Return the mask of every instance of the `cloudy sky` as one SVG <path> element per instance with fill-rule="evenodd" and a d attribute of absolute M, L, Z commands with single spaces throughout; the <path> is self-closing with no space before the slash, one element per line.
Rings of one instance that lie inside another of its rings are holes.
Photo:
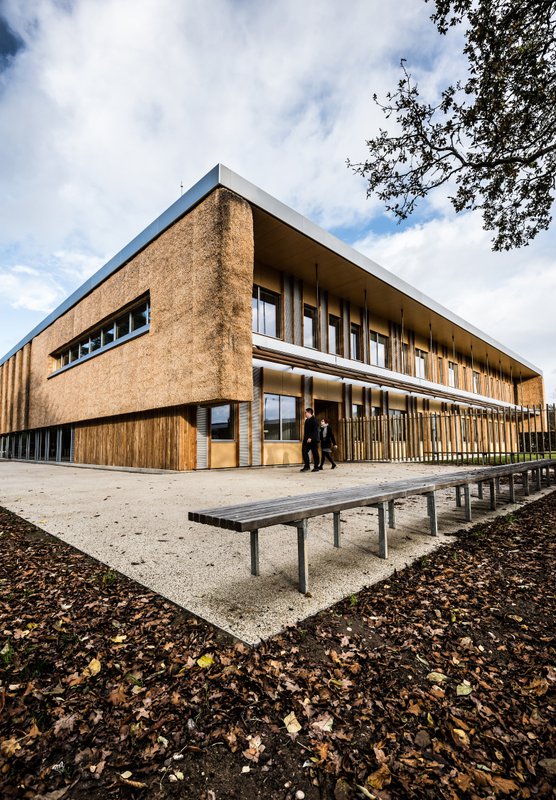
<path fill-rule="evenodd" d="M 371 98 L 396 86 L 401 57 L 430 98 L 465 69 L 457 34 L 440 38 L 429 19 L 430 6 L 418 0 L 348 0 L 143 0 L 0 0 L 0 356 L 10 350 L 30 329 L 178 197 L 181 183 L 187 189 L 219 161 L 345 240 L 544 370 L 548 401 L 556 402 L 556 316 L 552 308 L 556 292 L 556 228 L 543 234 L 530 246 L 514 253 L 494 254 L 477 215 L 456 216 L 442 193 L 427 202 L 402 230 L 390 221 L 378 201 L 366 198 L 365 183 L 346 168 L 346 159 L 364 160 L 366 142 L 385 122 Z"/>

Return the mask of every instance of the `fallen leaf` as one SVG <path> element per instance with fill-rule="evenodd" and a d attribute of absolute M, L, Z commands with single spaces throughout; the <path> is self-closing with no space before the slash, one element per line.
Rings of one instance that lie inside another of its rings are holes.
<path fill-rule="evenodd" d="M 82 675 L 85 677 L 89 677 L 97 675 L 101 669 L 101 664 L 99 660 L 94 657 L 89 663 L 87 667 L 83 670 Z"/>
<path fill-rule="evenodd" d="M 440 672 L 432 671 L 427 676 L 428 680 L 434 683 L 440 683 L 448 680 L 448 676 Z"/>
<path fill-rule="evenodd" d="M 207 668 L 211 666 L 214 662 L 214 660 L 210 654 L 205 654 L 200 657 L 197 661 L 198 666 L 202 668 Z"/>
<path fill-rule="evenodd" d="M 311 727 L 324 732 L 331 732 L 333 725 L 333 718 L 329 715 L 325 714 L 313 722 L 311 723 Z"/>
<path fill-rule="evenodd" d="M 284 719 L 283 721 L 289 733 L 298 733 L 302 728 L 296 717 L 294 712 L 290 712 Z"/>
<path fill-rule="evenodd" d="M 367 783 L 374 789 L 380 790 L 391 782 L 391 774 L 388 766 L 384 764 L 367 778 Z"/>
<path fill-rule="evenodd" d="M 62 717 L 56 721 L 53 727 L 53 731 L 56 736 L 63 732 L 70 732 L 72 731 L 77 720 L 77 714 L 70 714 Z"/>

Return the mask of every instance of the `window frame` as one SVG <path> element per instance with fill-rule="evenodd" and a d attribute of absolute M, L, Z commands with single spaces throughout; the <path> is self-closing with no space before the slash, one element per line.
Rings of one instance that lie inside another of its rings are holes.
<path fill-rule="evenodd" d="M 211 406 L 210 411 L 210 432 L 211 442 L 220 443 L 221 442 L 225 443 L 236 442 L 237 436 L 236 411 L 234 403 L 222 403 L 215 406 Z M 231 436 L 215 436 L 213 430 L 214 432 L 213 412 L 223 408 L 230 408 L 228 428 L 231 428 Z"/>
<path fill-rule="evenodd" d="M 300 429 L 300 408 L 301 398 L 291 395 L 279 394 L 275 392 L 263 392 L 263 439 L 265 443 L 288 442 L 301 442 Z M 265 400 L 268 396 L 278 398 L 278 430 L 279 438 L 267 438 L 265 429 L 267 424 Z M 282 398 L 294 401 L 295 411 L 295 438 L 284 438 L 284 418 L 282 409 L 283 402 Z"/>
<path fill-rule="evenodd" d="M 303 346 L 310 349 L 318 349 L 318 312 L 317 308 L 306 303 L 303 303 Z M 310 319 L 311 320 L 312 332 L 312 344 L 307 343 L 306 321 Z"/>
<path fill-rule="evenodd" d="M 378 367 L 387 369 L 389 361 L 389 337 L 376 331 L 370 330 L 369 333 L 369 350 L 370 364 Z M 382 347 L 384 352 L 384 363 L 380 363 L 379 352 L 379 347 Z"/>
<path fill-rule="evenodd" d="M 114 314 L 112 318 L 97 326 L 68 345 L 52 354 L 56 367 L 47 378 L 50 378 L 75 366 L 99 355 L 114 347 L 146 333 L 150 330 L 151 311 L 150 296 L 143 297 L 124 311 L 121 310 Z M 132 330 L 132 324 L 133 316 L 139 309 L 144 309 L 146 324 Z M 128 325 L 128 332 L 117 337 L 117 323 L 127 317 Z M 113 336 L 113 340 L 105 344 L 105 333 L 111 329 Z M 98 342 L 98 346 L 93 347 L 93 342 Z"/>
<path fill-rule="evenodd" d="M 281 338 L 281 294 L 258 284 L 253 284 L 252 296 L 252 332 L 278 339 Z M 262 328 L 265 317 L 263 307 L 264 299 L 260 296 L 265 294 L 276 301 L 274 304 L 275 312 L 275 333 L 270 333 Z M 253 301 L 255 301 L 256 308 L 253 308 Z M 254 326 L 255 320 L 256 315 L 256 323 Z"/>
<path fill-rule="evenodd" d="M 342 355 L 342 343 L 341 339 L 342 335 L 342 331 L 341 318 L 333 314 L 328 314 L 328 353 L 335 355 Z M 330 330 L 335 329 L 335 339 L 336 347 L 333 351 L 330 344 Z"/>
<path fill-rule="evenodd" d="M 361 325 L 350 320 L 350 356 L 351 360 L 362 361 Z M 354 348 L 358 352 L 354 355 Z M 353 346 L 355 340 L 356 347 Z"/>
<path fill-rule="evenodd" d="M 415 377 L 425 380 L 427 379 L 428 365 L 428 352 L 419 348 L 415 348 L 414 353 L 414 361 Z"/>

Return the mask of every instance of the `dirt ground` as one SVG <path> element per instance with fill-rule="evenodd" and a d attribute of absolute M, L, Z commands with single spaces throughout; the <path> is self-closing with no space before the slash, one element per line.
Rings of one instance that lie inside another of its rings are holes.
<path fill-rule="evenodd" d="M 451 544 L 421 557 L 415 563 L 252 648 L 10 512 L 0 509 L 0 795 L 4 798 L 99 800 L 103 798 L 203 799 L 238 798 L 416 800 L 474 800 L 478 798 L 554 798 L 555 752 L 556 491 L 509 514 L 454 533 Z"/>

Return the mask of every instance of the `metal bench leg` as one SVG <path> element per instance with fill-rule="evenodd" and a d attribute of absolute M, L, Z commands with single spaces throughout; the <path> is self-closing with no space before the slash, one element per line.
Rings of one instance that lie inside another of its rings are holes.
<path fill-rule="evenodd" d="M 333 516 L 334 536 L 334 547 L 339 548 L 341 547 L 341 525 L 340 512 L 334 512 Z"/>
<path fill-rule="evenodd" d="M 472 521 L 471 500 L 471 488 L 470 484 L 465 484 L 463 488 L 464 490 L 465 517 L 465 521 Z"/>
<path fill-rule="evenodd" d="M 385 559 L 388 557 L 388 544 L 386 522 L 387 507 L 388 503 L 386 502 L 382 502 L 377 504 L 379 523 L 379 557 Z"/>
<path fill-rule="evenodd" d="M 509 493 L 510 501 L 511 503 L 515 503 L 515 482 L 514 475 L 513 473 L 509 475 Z"/>
<path fill-rule="evenodd" d="M 525 496 L 529 496 L 530 492 L 529 483 L 529 475 L 528 470 L 524 470 L 526 471 L 522 472 L 522 477 L 523 493 Z"/>
<path fill-rule="evenodd" d="M 484 494 L 483 489 L 483 483 L 484 482 L 480 481 L 478 483 L 477 489 L 478 487 L 478 497 L 479 499 L 483 499 Z"/>
<path fill-rule="evenodd" d="M 431 492 L 427 494 L 427 509 L 430 522 L 430 530 L 432 536 L 438 536 L 438 521 L 436 501 L 436 492 Z"/>
<path fill-rule="evenodd" d="M 539 492 L 540 491 L 542 487 L 541 482 L 541 469 L 539 468 L 535 470 L 536 488 Z"/>
<path fill-rule="evenodd" d="M 461 487 L 456 485 L 455 489 L 455 493 L 456 507 L 460 508 L 462 504 L 461 499 Z"/>
<path fill-rule="evenodd" d="M 495 482 L 494 478 L 489 480 L 490 503 L 490 510 L 496 510 L 496 491 Z"/>
<path fill-rule="evenodd" d="M 496 477 L 495 479 L 496 487 L 496 491 L 498 495 L 501 493 L 501 486 L 500 477 Z"/>
<path fill-rule="evenodd" d="M 299 591 L 305 595 L 308 591 L 308 555 L 307 548 L 308 522 L 306 519 L 296 525 L 297 529 L 298 545 L 298 565 L 299 587 Z"/>
<path fill-rule="evenodd" d="M 251 574 L 258 576 L 260 574 L 259 565 L 259 549 L 258 530 L 257 529 L 250 531 L 251 557 Z"/>
<path fill-rule="evenodd" d="M 388 527 L 394 530 L 396 526 L 395 519 L 395 505 L 393 500 L 388 502 Z"/>

